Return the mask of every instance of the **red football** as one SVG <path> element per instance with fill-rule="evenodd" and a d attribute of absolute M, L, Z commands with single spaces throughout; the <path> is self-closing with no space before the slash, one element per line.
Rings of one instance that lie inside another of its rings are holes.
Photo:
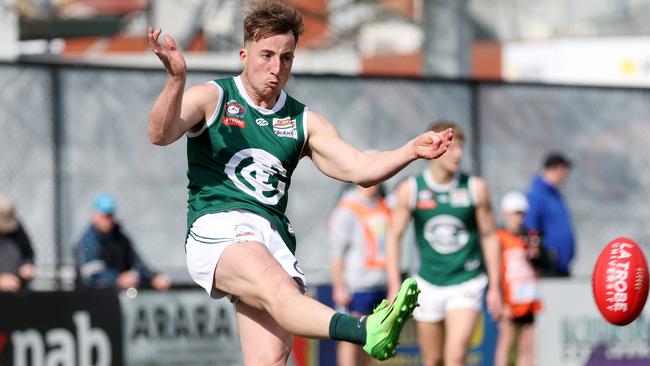
<path fill-rule="evenodd" d="M 648 284 L 649 280 L 647 263 L 643 253 L 638 244 L 629 238 L 619 237 L 608 243 L 599 255 L 593 271 L 592 280 L 593 295 L 598 308 L 607 321 L 616 325 L 627 325 L 637 318 L 644 306 L 648 295 Z"/>

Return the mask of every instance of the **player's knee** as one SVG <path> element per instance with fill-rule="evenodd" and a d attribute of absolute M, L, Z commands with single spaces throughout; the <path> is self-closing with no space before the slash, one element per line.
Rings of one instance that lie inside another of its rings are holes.
<path fill-rule="evenodd" d="M 299 293 L 298 285 L 287 273 L 280 273 L 265 279 L 264 284 L 258 295 L 259 299 L 264 305 L 267 310 L 272 310 L 272 308 L 277 307 L 280 302 L 289 295 L 292 294 Z"/>
<path fill-rule="evenodd" d="M 447 363 L 451 365 L 464 365 L 465 363 L 466 358 L 467 354 L 467 350 L 466 347 L 454 347 L 448 351 L 447 358 L 448 358 Z"/>
<path fill-rule="evenodd" d="M 282 366 L 286 365 L 288 359 L 292 350 L 291 347 L 290 347 L 286 345 L 282 345 L 284 346 L 278 348 L 275 353 L 275 354 L 269 359 L 273 361 L 268 364 L 275 366 L 275 365 Z"/>
<path fill-rule="evenodd" d="M 267 350 L 263 352 L 258 352 L 251 354 L 245 355 L 244 364 L 247 366 L 267 365 L 272 366 L 285 366 L 292 350 L 290 346 L 284 345 L 281 347 L 276 348 L 271 351 Z"/>

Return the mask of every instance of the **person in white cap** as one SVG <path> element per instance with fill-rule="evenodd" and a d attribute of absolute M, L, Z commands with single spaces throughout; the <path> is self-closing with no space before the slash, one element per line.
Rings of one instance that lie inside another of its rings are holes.
<path fill-rule="evenodd" d="M 0 195 L 0 291 L 5 292 L 15 292 L 23 288 L 33 279 L 35 274 L 34 259 L 34 254 L 30 240 L 19 221 L 16 215 L 16 210 L 14 200 L 5 195 Z"/>
<path fill-rule="evenodd" d="M 535 314 L 541 310 L 542 305 L 537 297 L 536 290 L 537 279 L 532 261 L 539 257 L 539 238 L 533 235 L 529 235 L 524 227 L 524 216 L 529 209 L 529 205 L 525 195 L 518 191 L 510 191 L 503 196 L 501 203 L 501 208 L 505 224 L 504 228 L 497 229 L 501 246 L 501 281 L 504 303 L 503 315 L 498 324 L 499 332 L 494 362 L 495 366 L 503 366 L 508 365 L 512 347 L 517 344 L 517 357 L 516 365 L 534 365 L 535 333 L 534 324 Z"/>

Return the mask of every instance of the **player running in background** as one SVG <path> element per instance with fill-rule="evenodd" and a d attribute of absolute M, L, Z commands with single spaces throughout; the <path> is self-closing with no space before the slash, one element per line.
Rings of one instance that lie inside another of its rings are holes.
<path fill-rule="evenodd" d="M 349 341 L 360 345 L 375 358 L 384 359 L 394 355 L 400 331 L 416 304 L 418 290 L 414 280 L 407 279 L 392 304 L 382 303 L 371 316 L 362 318 L 342 314 L 304 295 L 305 278 L 294 256 L 295 237 L 285 213 L 291 176 L 300 159 L 308 156 L 320 171 L 332 178 L 365 186 L 372 186 L 389 178 L 417 158 L 436 159 L 447 150 L 453 137 L 452 130 L 423 133 L 395 150 L 365 154 L 342 140 L 333 125 L 282 90 L 290 75 L 296 46 L 303 29 L 302 19 L 296 10 L 280 2 L 264 1 L 254 7 L 244 20 L 244 45 L 239 54 L 243 69 L 240 75 L 194 86 L 185 91 L 187 73 L 185 61 L 171 36 L 164 35 L 164 45 L 159 44 L 160 29 L 148 31 L 149 46 L 164 64 L 169 79 L 151 110 L 148 126 L 149 139 L 156 145 L 169 145 L 186 134 L 188 165 L 188 232 L 186 247 L 188 268 L 193 279 L 215 298 L 229 295 L 235 303 L 244 364 L 285 364 L 292 347 L 292 335 Z"/>
<path fill-rule="evenodd" d="M 425 366 L 443 364 L 447 366 L 464 365 L 474 327 L 479 318 L 486 286 L 488 309 L 494 318 L 499 318 L 501 310 L 501 300 L 499 282 L 499 244 L 487 185 L 483 179 L 462 173 L 460 167 L 463 151 L 464 136 L 460 127 L 453 123 L 442 121 L 434 124 L 430 131 L 439 132 L 453 128 L 454 134 L 453 143 L 445 154 L 438 159 L 432 161 L 424 172 L 401 182 L 396 189 L 396 201 L 387 243 L 387 264 L 389 295 L 397 292 L 400 280 L 399 264 L 401 237 L 411 218 L 413 218 L 417 246 L 419 250 L 420 266 L 416 277 L 421 293 L 419 299 L 420 306 L 414 311 L 418 340 Z"/>

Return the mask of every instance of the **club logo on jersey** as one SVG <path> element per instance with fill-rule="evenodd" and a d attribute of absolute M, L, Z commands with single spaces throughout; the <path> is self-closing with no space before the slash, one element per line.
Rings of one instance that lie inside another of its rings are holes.
<path fill-rule="evenodd" d="M 243 116 L 246 112 L 246 111 L 245 107 L 240 104 L 239 104 L 234 100 L 230 100 L 226 105 L 226 116 L 231 117 L 243 117 Z"/>
<path fill-rule="evenodd" d="M 287 137 L 296 139 L 298 138 L 296 124 L 296 120 L 289 117 L 280 119 L 278 118 L 273 118 L 273 130 L 276 135 L 280 137 Z"/>
<path fill-rule="evenodd" d="M 458 189 L 452 191 L 450 197 L 450 205 L 453 207 L 468 207 L 471 203 L 468 191 L 467 189 L 462 188 Z"/>
<path fill-rule="evenodd" d="M 423 190 L 418 193 L 417 201 L 416 206 L 417 209 L 433 209 L 438 205 L 433 197 L 433 192 L 429 190 Z"/>
<path fill-rule="evenodd" d="M 469 241 L 469 234 L 464 223 L 456 217 L 449 215 L 438 215 L 428 220 L 424 227 L 424 237 L 433 249 L 439 253 L 444 254 L 454 253 L 466 246 Z"/>
<path fill-rule="evenodd" d="M 226 165 L 225 172 L 233 183 L 243 192 L 265 204 L 276 205 L 284 195 L 288 179 L 287 176 L 287 171 L 276 157 L 261 149 L 249 148 L 240 151 L 233 156 Z"/>
<path fill-rule="evenodd" d="M 265 119 L 261 118 L 257 118 L 255 121 L 258 126 L 263 127 L 268 125 L 268 121 Z"/>

